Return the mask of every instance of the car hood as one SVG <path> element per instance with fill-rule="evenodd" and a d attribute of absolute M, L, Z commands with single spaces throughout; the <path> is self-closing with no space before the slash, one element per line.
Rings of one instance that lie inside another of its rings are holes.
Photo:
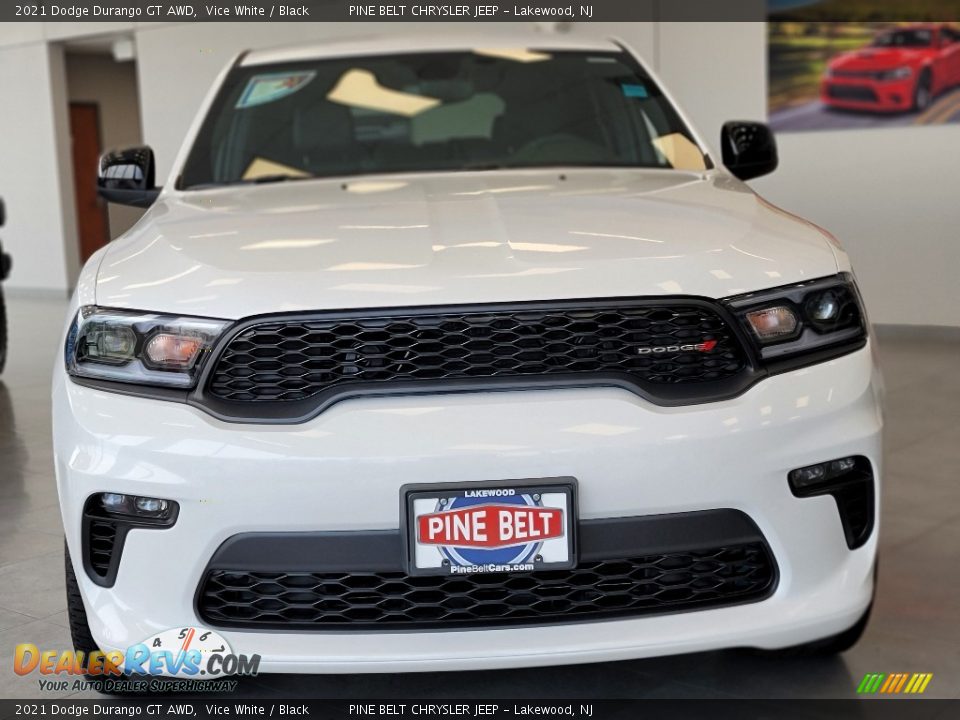
<path fill-rule="evenodd" d="M 930 51 L 919 49 L 885 48 L 875 48 L 871 47 L 845 53 L 834 59 L 829 65 L 832 70 L 856 71 L 877 70 L 887 70 L 902 66 L 912 66 L 922 60 Z"/>
<path fill-rule="evenodd" d="M 142 220 L 103 255 L 97 278 L 96 301 L 99 305 L 230 319 L 284 311 L 630 296 L 692 295 L 716 298 L 837 273 L 837 262 L 825 232 L 768 204 L 741 183 L 718 171 L 702 174 L 667 171 L 589 169 L 566 171 L 507 171 L 379 176 L 349 180 L 315 180 L 163 194 Z"/>

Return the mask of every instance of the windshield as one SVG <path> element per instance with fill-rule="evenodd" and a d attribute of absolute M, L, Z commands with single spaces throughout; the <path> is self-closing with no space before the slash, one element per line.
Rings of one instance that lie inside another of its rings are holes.
<path fill-rule="evenodd" d="M 931 45 L 933 36 L 931 31 L 926 29 L 916 29 L 912 30 L 906 30 L 896 31 L 879 36 L 874 40 L 873 45 L 879 47 L 927 47 Z"/>
<path fill-rule="evenodd" d="M 228 76 L 201 128 L 180 176 L 179 188 L 194 188 L 214 185 L 377 173 L 561 166 L 620 166 L 703 170 L 708 162 L 661 91 L 629 55 L 618 52 L 562 52 L 522 49 L 518 50 L 484 50 L 344 58 L 235 68 Z"/>

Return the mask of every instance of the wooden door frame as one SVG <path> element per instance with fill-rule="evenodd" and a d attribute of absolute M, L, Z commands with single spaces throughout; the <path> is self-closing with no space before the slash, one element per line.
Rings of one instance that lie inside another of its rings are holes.
<path fill-rule="evenodd" d="M 68 114 L 73 107 L 88 108 L 93 110 L 95 115 L 96 145 L 98 154 L 103 152 L 102 132 L 100 104 L 94 101 L 74 101 L 68 99 Z M 78 188 L 74 187 L 75 221 L 77 225 L 77 235 L 78 253 L 81 258 L 81 265 L 85 260 L 83 256 L 83 244 L 81 234 L 82 224 L 79 216 L 80 208 L 76 201 Z M 110 221 L 108 207 L 103 203 L 99 203 L 99 210 L 103 219 L 103 225 L 105 230 L 104 245 L 110 242 Z M 78 173 L 78 168 L 74 167 L 73 148 L 71 144 L 71 166 L 75 178 Z M 91 173 L 96 172 L 97 168 L 92 168 Z M 74 141 L 71 131 L 71 143 Z"/>

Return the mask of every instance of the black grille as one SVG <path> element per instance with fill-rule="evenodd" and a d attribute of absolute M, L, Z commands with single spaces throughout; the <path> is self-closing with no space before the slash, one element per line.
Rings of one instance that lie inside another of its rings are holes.
<path fill-rule="evenodd" d="M 587 562 L 571 570 L 449 576 L 410 576 L 402 572 L 256 572 L 209 570 L 198 594 L 198 613 L 204 622 L 214 626 L 300 629 L 412 627 L 460 627 L 562 622 L 668 612 L 759 600 L 767 596 L 775 584 L 775 567 L 763 543 L 757 542 L 710 549 Z"/>
<path fill-rule="evenodd" d="M 225 347 L 211 369 L 206 392 L 217 400 L 250 403 L 301 401 L 321 395 L 329 397 L 361 387 L 409 386 L 427 381 L 432 389 L 442 382 L 474 383 L 494 380 L 544 378 L 616 378 L 656 393 L 691 385 L 704 389 L 747 373 L 748 362 L 737 337 L 711 304 L 691 301 L 666 304 L 640 301 L 600 302 L 563 306 L 514 306 L 508 309 L 447 309 L 443 312 L 389 311 L 370 317 L 309 317 L 260 322 L 240 331 Z M 700 351 L 688 346 L 707 343 Z"/>
<path fill-rule="evenodd" d="M 873 89 L 865 86 L 836 84 L 828 86 L 828 96 L 836 99 L 866 102 L 877 102 L 878 99 Z"/>
<path fill-rule="evenodd" d="M 117 533 L 117 524 L 111 520 L 103 519 L 94 519 L 89 522 L 88 528 L 89 558 L 89 564 L 94 573 L 103 578 L 108 576 L 116 547 Z"/>

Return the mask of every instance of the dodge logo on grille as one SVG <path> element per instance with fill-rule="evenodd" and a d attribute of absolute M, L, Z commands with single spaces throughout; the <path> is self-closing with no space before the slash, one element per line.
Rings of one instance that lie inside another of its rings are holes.
<path fill-rule="evenodd" d="M 418 542 L 425 544 L 469 548 L 469 547 L 490 549 L 520 545 L 564 536 L 562 510 L 555 508 L 535 507 L 499 504 L 485 504 L 442 512 L 422 515 L 418 519 Z"/>
<path fill-rule="evenodd" d="M 682 344 L 663 346 L 642 347 L 637 349 L 637 353 L 643 355 L 650 354 L 673 353 L 694 351 L 699 352 L 710 352 L 718 344 L 718 340 L 707 340 L 702 342 L 694 344 Z"/>

